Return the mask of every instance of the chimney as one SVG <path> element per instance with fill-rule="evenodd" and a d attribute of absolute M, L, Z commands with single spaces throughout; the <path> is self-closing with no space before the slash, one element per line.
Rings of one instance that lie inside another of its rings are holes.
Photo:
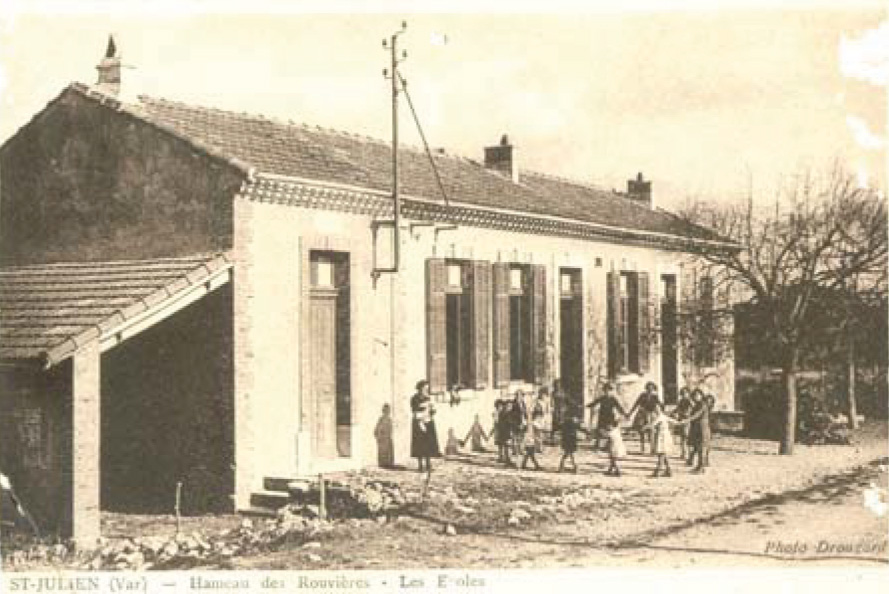
<path fill-rule="evenodd" d="M 109 35 L 108 45 L 104 57 L 96 67 L 98 71 L 98 78 L 95 88 L 104 93 L 110 95 L 116 96 L 120 93 L 121 73 L 121 60 L 117 53 L 117 51 L 113 36 Z"/>
<path fill-rule="evenodd" d="M 649 208 L 653 208 L 652 195 L 651 187 L 653 182 L 643 179 L 643 175 L 640 171 L 635 178 L 627 181 L 627 197 Z"/>
<path fill-rule="evenodd" d="M 500 172 L 509 176 L 514 183 L 519 183 L 519 176 L 517 162 L 515 155 L 515 148 L 510 143 L 508 135 L 504 134 L 502 137 L 499 145 L 485 148 L 485 167 Z"/>

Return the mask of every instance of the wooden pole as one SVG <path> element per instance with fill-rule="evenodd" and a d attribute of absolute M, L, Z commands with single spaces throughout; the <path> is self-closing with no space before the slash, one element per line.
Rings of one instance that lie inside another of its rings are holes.
<path fill-rule="evenodd" d="M 319 515 L 320 519 L 325 520 L 327 519 L 326 498 L 326 489 L 325 480 L 323 474 L 319 474 Z"/>
<path fill-rule="evenodd" d="M 174 510 L 176 521 L 176 535 L 178 536 L 180 532 L 181 526 L 181 500 L 182 482 L 180 481 L 176 483 L 175 500 L 175 505 Z"/>

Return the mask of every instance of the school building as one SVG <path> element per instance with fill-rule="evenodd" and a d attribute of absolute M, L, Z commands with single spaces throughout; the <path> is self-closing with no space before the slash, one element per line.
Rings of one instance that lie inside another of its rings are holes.
<path fill-rule="evenodd" d="M 408 463 L 411 394 L 416 380 L 429 378 L 436 402 L 439 436 L 463 436 L 477 415 L 488 426 L 496 397 L 504 390 L 533 390 L 558 378 L 570 398 L 583 405 L 607 377 L 617 381 L 622 398 L 631 401 L 648 379 L 658 383 L 669 402 L 688 377 L 705 378 L 723 410 L 734 409 L 732 349 L 701 357 L 686 354 L 676 314 L 686 299 L 714 303 L 724 297 L 702 274 L 693 257 L 703 250 L 733 250 L 739 247 L 656 207 L 652 184 L 639 174 L 618 192 L 524 170 L 507 136 L 480 151 L 480 160 L 434 152 L 435 170 L 422 150 L 403 148 L 399 152 L 401 202 L 397 227 L 392 190 L 392 157 L 389 143 L 336 131 L 146 97 L 127 102 L 120 99 L 120 59 L 109 51 L 95 85 L 71 84 L 0 147 L 0 466 L 43 528 L 87 542 L 99 535 L 99 510 L 170 512 L 180 482 L 184 512 L 246 510 L 263 498 L 270 481 L 376 464 L 374 429 L 385 403 L 391 406 L 397 462 Z"/>

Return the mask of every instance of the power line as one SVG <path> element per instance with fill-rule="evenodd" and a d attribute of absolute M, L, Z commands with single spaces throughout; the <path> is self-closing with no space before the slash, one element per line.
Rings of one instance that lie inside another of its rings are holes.
<path fill-rule="evenodd" d="M 449 206 L 449 199 L 441 178 L 438 168 L 436 164 L 412 100 L 407 88 L 407 82 L 399 71 L 397 75 L 402 84 L 402 89 L 405 95 L 406 99 L 419 133 L 429 161 L 435 175 L 436 181 L 443 198 L 446 206 Z"/>

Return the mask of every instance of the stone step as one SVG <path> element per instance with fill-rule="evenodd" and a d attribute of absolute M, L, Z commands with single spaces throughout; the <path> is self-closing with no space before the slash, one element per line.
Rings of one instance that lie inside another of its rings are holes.
<path fill-rule="evenodd" d="M 267 491 L 289 493 L 288 484 L 294 479 L 285 477 L 265 477 L 263 480 L 263 489 Z"/>
<path fill-rule="evenodd" d="M 311 490 L 318 490 L 319 481 L 318 475 L 307 475 L 298 477 L 265 477 L 263 480 L 263 490 L 271 492 L 292 493 L 294 484 L 303 484 Z M 325 473 L 324 477 L 327 483 L 340 481 L 346 478 L 350 473 L 346 471 L 338 472 Z"/>
<path fill-rule="evenodd" d="M 257 491 L 250 494 L 250 502 L 251 506 L 259 508 L 266 508 L 273 511 L 282 508 L 290 502 L 290 498 L 289 494 L 276 491 Z"/>
<path fill-rule="evenodd" d="M 272 518 L 276 517 L 276 513 L 274 510 L 262 507 L 254 506 L 245 509 L 239 510 L 239 514 L 249 517 L 260 518 Z"/>

